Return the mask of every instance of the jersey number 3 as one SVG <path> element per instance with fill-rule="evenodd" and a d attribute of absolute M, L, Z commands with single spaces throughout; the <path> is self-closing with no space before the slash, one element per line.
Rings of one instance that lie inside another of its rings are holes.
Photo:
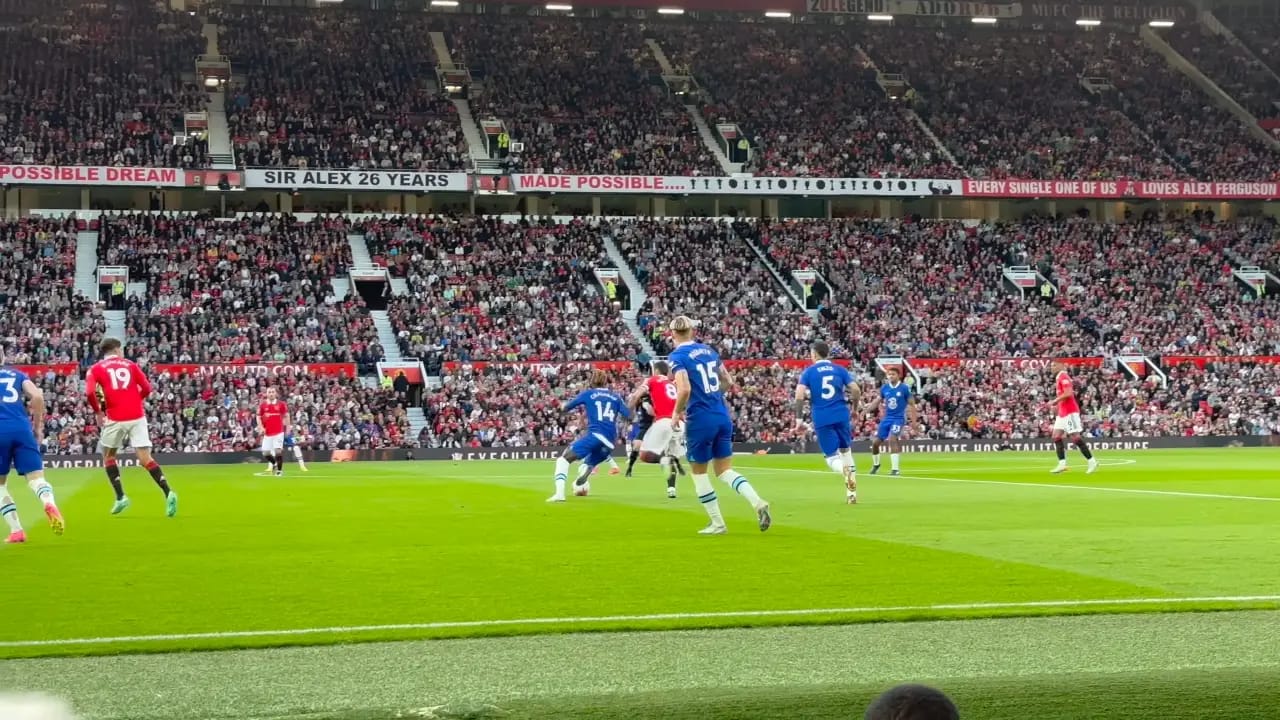
<path fill-rule="evenodd" d="M 7 403 L 14 403 L 19 401 L 20 395 L 15 384 L 16 378 L 10 377 L 0 378 L 0 388 L 3 392 L 0 395 L 0 402 Z"/>

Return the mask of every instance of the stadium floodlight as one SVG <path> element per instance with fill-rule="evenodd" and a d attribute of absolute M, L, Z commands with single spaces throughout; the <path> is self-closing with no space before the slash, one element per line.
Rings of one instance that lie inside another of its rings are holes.
<path fill-rule="evenodd" d="M 780 18 L 784 19 L 792 16 L 791 12 L 783 10 L 772 10 L 764 12 L 767 18 Z"/>
<path fill-rule="evenodd" d="M 1101 20 L 1096 19 L 1084 18 L 1080 18 L 1075 21 L 1076 26 L 1083 26 L 1090 27 L 1097 26 L 1101 25 Z"/>
<path fill-rule="evenodd" d="M 657 11 L 658 14 L 669 15 L 680 15 L 684 14 L 685 10 L 681 8 L 669 7 L 660 7 Z"/>
<path fill-rule="evenodd" d="M 459 7 L 459 0 L 431 0 L 430 5 L 434 7 Z"/>
<path fill-rule="evenodd" d="M 997 18 L 993 17 L 974 17 L 970 20 L 975 24 L 997 24 Z"/>
<path fill-rule="evenodd" d="M 874 14 L 866 16 L 868 21 L 879 22 L 889 22 L 893 21 L 894 17 L 893 15 Z"/>
<path fill-rule="evenodd" d="M 1168 20 L 1153 20 L 1149 22 L 1150 27 L 1163 28 L 1169 28 L 1175 25 L 1174 21 Z"/>
<path fill-rule="evenodd" d="M 571 12 L 573 9 L 572 5 L 560 3 L 548 3 L 545 7 L 546 10 L 553 11 Z"/>

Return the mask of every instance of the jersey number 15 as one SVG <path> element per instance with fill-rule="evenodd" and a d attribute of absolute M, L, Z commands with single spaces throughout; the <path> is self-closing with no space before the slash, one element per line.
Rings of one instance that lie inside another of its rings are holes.
<path fill-rule="evenodd" d="M 712 394 L 720 391 L 720 379 L 717 370 L 718 363 L 714 361 L 696 365 L 702 384 L 704 393 L 708 394 Z"/>

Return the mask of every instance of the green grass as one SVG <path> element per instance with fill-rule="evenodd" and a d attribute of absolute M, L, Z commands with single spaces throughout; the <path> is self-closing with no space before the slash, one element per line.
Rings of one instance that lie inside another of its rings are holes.
<path fill-rule="evenodd" d="M 695 628 L 1014 616 L 1280 608 L 1280 567 L 1274 562 L 1280 502 L 1274 449 L 1109 453 L 1101 473 L 1049 476 L 1052 458 L 1042 454 L 906 455 L 903 478 L 861 476 L 861 505 L 844 506 L 842 483 L 814 456 L 742 456 L 737 464 L 775 508 L 775 529 L 760 535 L 747 505 L 726 488 L 717 488 L 731 528 L 727 537 L 698 537 L 705 518 L 686 480 L 679 501 L 666 500 L 656 467 L 642 467 L 634 479 L 597 475 L 591 496 L 549 507 L 551 462 L 323 464 L 280 480 L 251 476 L 260 466 L 171 467 L 168 473 L 183 502 L 179 518 L 166 519 L 160 494 L 141 471 L 126 469 L 125 480 L 135 505 L 122 517 L 109 517 L 110 494 L 100 470 L 51 471 L 69 527 L 64 538 L 51 537 L 25 487 L 10 481 L 32 536 L 27 546 L 0 547 L 6 593 L 0 659 L 607 630 Z M 556 708 L 576 708 L 569 717 L 640 717 L 657 699 L 628 689 L 612 711 L 612 690 L 507 700 L 507 711 L 552 718 Z M 858 703 L 873 687 L 841 677 L 836 685 L 789 680 L 772 694 L 780 708 Z M 1097 682 L 1122 696 L 1145 687 L 1202 689 L 1179 665 L 1117 684 L 1076 667 L 1079 677 L 1062 687 L 1047 677 L 1033 694 L 1051 701 L 1058 689 Z M 995 693 L 981 675 L 968 675 L 955 692 L 982 699 Z M 697 701 L 677 683 L 652 690 L 676 704 Z M 1275 687 L 1274 668 L 1246 667 L 1240 677 Z M 981 717 L 1014 717 L 993 707 Z M 386 707 L 376 697 L 355 707 Z M 916 677 L 950 677 L 943 668 Z M 1037 664 L 1034 652 L 1017 660 Z"/>

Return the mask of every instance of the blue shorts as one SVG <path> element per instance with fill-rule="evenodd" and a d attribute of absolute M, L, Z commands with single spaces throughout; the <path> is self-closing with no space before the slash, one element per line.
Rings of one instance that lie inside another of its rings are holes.
<path fill-rule="evenodd" d="M 32 431 L 28 428 L 25 432 L 18 430 L 0 431 L 0 476 L 7 475 L 11 469 L 16 469 L 17 473 L 24 476 L 43 469 L 42 453 Z"/>
<path fill-rule="evenodd" d="M 650 422 L 644 423 L 633 423 L 628 436 L 628 441 L 633 442 L 641 439 L 651 426 Z"/>
<path fill-rule="evenodd" d="M 733 457 L 732 441 L 734 429 L 732 420 L 726 416 L 715 415 L 708 417 L 691 419 L 686 426 L 687 459 L 693 463 L 707 463 L 713 460 Z"/>
<path fill-rule="evenodd" d="M 606 442 L 596 435 L 588 434 L 575 441 L 570 447 L 571 451 L 584 463 L 590 466 L 595 466 L 607 461 L 610 457 L 614 447 L 612 442 Z"/>
<path fill-rule="evenodd" d="M 849 422 L 840 422 L 815 428 L 816 437 L 820 448 L 824 456 L 829 457 L 837 455 L 840 450 L 851 449 L 851 434 Z"/>
<path fill-rule="evenodd" d="M 887 440 L 891 437 L 895 438 L 902 433 L 904 422 L 902 419 L 895 419 L 885 418 L 879 424 L 877 430 L 877 438 L 881 441 Z"/>

